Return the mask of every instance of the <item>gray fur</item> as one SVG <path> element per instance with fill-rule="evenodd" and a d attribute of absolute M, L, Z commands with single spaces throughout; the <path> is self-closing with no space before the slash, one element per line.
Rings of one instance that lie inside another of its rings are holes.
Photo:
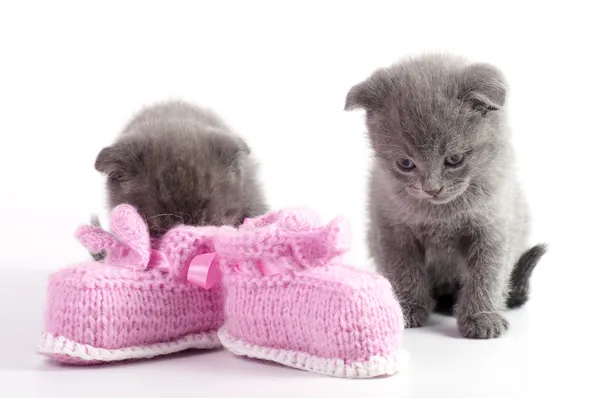
<path fill-rule="evenodd" d="M 90 253 L 94 261 L 102 261 L 105 257 L 106 254 L 103 250 L 102 252 L 96 253 Z M 98 227 L 101 228 L 101 224 L 98 216 L 96 215 L 92 215 L 90 222 L 92 226 Z"/>
<path fill-rule="evenodd" d="M 218 116 L 211 111 L 180 101 L 170 101 L 153 105 L 142 110 L 129 122 L 114 144 L 101 150 L 95 160 L 95 168 L 107 176 L 108 205 L 111 209 L 122 203 L 132 204 L 147 221 L 151 235 L 157 237 L 176 225 L 238 225 L 247 217 L 253 217 L 264 213 L 267 209 L 261 188 L 257 180 L 256 165 L 244 140 L 233 133 Z"/>
<path fill-rule="evenodd" d="M 507 83 L 499 69 L 487 64 L 471 64 L 459 57 L 443 54 L 429 54 L 406 60 L 376 71 L 365 81 L 354 86 L 347 95 L 345 109 L 365 109 L 369 137 L 375 156 L 370 180 L 368 241 L 371 253 L 380 272 L 390 279 L 403 306 L 406 327 L 418 327 L 424 323 L 436 305 L 453 307 L 461 334 L 470 338 L 494 338 L 506 331 L 509 324 L 500 314 L 511 294 L 511 273 L 527 280 L 513 280 L 520 290 L 514 306 L 522 305 L 527 298 L 528 278 L 544 250 L 535 249 L 533 255 L 526 255 L 529 224 L 528 211 L 523 194 L 517 182 L 513 151 L 504 108 L 507 95 Z M 454 168 L 445 164 L 445 157 L 464 154 L 464 161 Z M 416 167 L 408 172 L 397 165 L 404 159 L 411 159 Z"/>

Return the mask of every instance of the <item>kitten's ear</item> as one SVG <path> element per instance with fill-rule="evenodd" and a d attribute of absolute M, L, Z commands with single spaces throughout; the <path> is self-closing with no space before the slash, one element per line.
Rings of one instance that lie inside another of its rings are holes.
<path fill-rule="evenodd" d="M 250 155 L 251 151 L 245 140 L 238 136 L 230 136 L 214 135 L 209 143 L 209 149 L 217 159 L 218 163 L 227 168 L 232 175 L 236 176 L 243 171 Z"/>
<path fill-rule="evenodd" d="M 496 111 L 502 109 L 505 104 L 507 95 L 507 84 L 501 71 L 493 65 L 481 63 L 469 65 L 463 72 L 462 78 L 461 90 L 459 96 L 460 99 L 471 104 L 474 108 L 484 112 L 491 111 Z"/>
<path fill-rule="evenodd" d="M 240 137 L 236 137 L 233 140 L 229 139 L 217 146 L 216 151 L 218 155 L 227 165 L 227 180 L 230 184 L 234 184 L 243 181 L 245 176 L 246 170 L 250 161 L 250 148 L 244 140 Z"/>
<path fill-rule="evenodd" d="M 352 87 L 347 94 L 344 109 L 346 111 L 354 110 L 359 109 L 363 109 L 367 108 L 367 104 L 369 103 L 367 82 L 362 82 Z"/>
<path fill-rule="evenodd" d="M 236 137 L 237 142 L 239 147 L 239 151 L 241 154 L 246 156 L 250 154 L 251 152 L 251 150 L 247 143 L 246 144 L 245 140 L 240 137 Z"/>
<path fill-rule="evenodd" d="M 95 169 L 104 174 L 109 178 L 114 180 L 121 181 L 125 178 L 126 172 L 126 159 L 120 146 L 116 145 L 103 148 L 98 154 L 95 161 Z"/>
<path fill-rule="evenodd" d="M 344 109 L 346 111 L 364 109 L 370 111 L 376 111 L 381 109 L 384 105 L 384 101 L 387 94 L 387 86 L 385 78 L 380 71 L 376 71 L 373 75 L 366 80 L 352 87 L 347 94 Z"/>

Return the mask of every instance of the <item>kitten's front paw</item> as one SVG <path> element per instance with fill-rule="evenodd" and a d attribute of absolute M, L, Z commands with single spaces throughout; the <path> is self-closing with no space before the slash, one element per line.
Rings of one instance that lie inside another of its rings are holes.
<path fill-rule="evenodd" d="M 420 305 L 414 304 L 402 303 L 402 309 L 404 317 L 405 328 L 413 328 L 422 326 L 426 321 L 430 315 L 430 311 L 425 307 Z"/>
<path fill-rule="evenodd" d="M 509 324 L 502 316 L 497 313 L 482 313 L 474 315 L 461 317 L 458 320 L 458 325 L 459 331 L 463 337 L 477 339 L 486 339 L 497 338 L 506 331 L 507 331 Z"/>

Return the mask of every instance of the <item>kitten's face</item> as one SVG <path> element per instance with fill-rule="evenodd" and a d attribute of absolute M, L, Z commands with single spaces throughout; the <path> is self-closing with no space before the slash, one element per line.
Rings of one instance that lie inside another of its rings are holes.
<path fill-rule="evenodd" d="M 377 71 L 367 80 L 354 86 L 347 95 L 345 110 L 361 108 L 366 110 L 366 121 L 372 146 L 379 161 L 399 183 L 394 185 L 399 194 L 436 205 L 448 203 L 470 192 L 477 194 L 477 189 L 468 189 L 475 184 L 480 184 L 498 168 L 498 155 L 503 147 L 502 108 L 505 101 L 506 89 L 503 77 L 497 69 L 487 64 L 466 65 L 461 59 L 436 56 L 427 56 Z"/>
<path fill-rule="evenodd" d="M 467 154 L 463 153 L 456 154 L 426 157 L 409 157 L 400 153 L 399 159 L 392 164 L 391 170 L 398 179 L 402 181 L 405 191 L 414 198 L 428 201 L 435 204 L 441 204 L 449 202 L 466 191 L 470 182 L 467 164 Z"/>
<path fill-rule="evenodd" d="M 466 192 L 473 178 L 486 172 L 486 167 L 493 154 L 493 136 L 486 136 L 485 119 L 473 111 L 464 109 L 458 104 L 448 103 L 438 105 L 437 109 L 424 114 L 412 115 L 405 106 L 402 111 L 392 108 L 393 116 L 388 113 L 368 115 L 369 132 L 373 148 L 382 165 L 398 180 L 400 189 L 411 198 L 435 204 L 442 204 L 450 202 Z"/>
<path fill-rule="evenodd" d="M 179 184 L 170 170 L 156 170 L 134 176 L 128 176 L 119 181 L 112 179 L 108 180 L 108 192 L 111 208 L 121 203 L 127 203 L 133 205 L 147 222 L 152 237 L 159 237 L 173 227 L 184 224 L 197 226 L 212 225 L 236 225 L 244 221 L 243 194 L 241 187 L 226 170 L 215 171 L 211 174 L 200 173 L 198 169 L 188 169 L 182 177 Z"/>
<path fill-rule="evenodd" d="M 228 143 L 205 146 L 195 146 L 190 143 L 173 142 L 172 136 L 167 140 L 159 141 L 144 137 L 136 139 L 124 140 L 104 150 L 99 154 L 96 165 L 97 169 L 107 174 L 107 185 L 110 208 L 122 203 L 128 203 L 135 207 L 145 220 L 153 237 L 159 237 L 173 227 L 181 224 L 198 226 L 209 225 L 236 225 L 242 222 L 253 210 L 244 182 L 244 171 L 241 163 L 243 154 Z"/>

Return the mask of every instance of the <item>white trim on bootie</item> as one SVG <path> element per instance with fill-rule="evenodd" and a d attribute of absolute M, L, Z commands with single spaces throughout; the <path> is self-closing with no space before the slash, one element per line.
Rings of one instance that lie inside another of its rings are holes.
<path fill-rule="evenodd" d="M 142 346 L 136 346 L 114 349 L 97 348 L 87 344 L 78 343 L 61 336 L 54 336 L 50 333 L 43 333 L 38 340 L 37 349 L 38 353 L 49 356 L 67 356 L 72 358 L 74 363 L 83 363 L 91 361 L 106 362 L 120 361 L 124 360 L 150 358 L 161 355 L 171 354 L 189 349 L 210 349 L 222 347 L 216 331 L 207 332 L 207 333 L 195 334 L 190 334 L 176 340 L 170 342 L 158 343 Z"/>
<path fill-rule="evenodd" d="M 231 335 L 225 328 L 221 328 L 218 333 L 219 338 L 224 347 L 236 355 L 276 362 L 286 366 L 328 376 L 351 378 L 370 378 L 394 374 L 408 366 L 409 358 L 407 351 L 401 349 L 396 352 L 386 356 L 372 356 L 368 361 L 362 362 L 345 363 L 341 358 L 323 358 L 296 351 L 263 347 L 246 342 Z"/>

